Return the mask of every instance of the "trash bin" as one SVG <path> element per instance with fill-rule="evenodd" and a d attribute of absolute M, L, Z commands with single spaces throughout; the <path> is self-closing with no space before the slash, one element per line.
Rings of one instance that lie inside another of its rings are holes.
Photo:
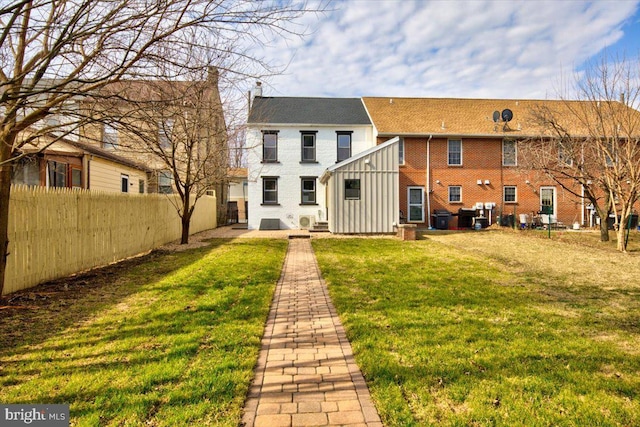
<path fill-rule="evenodd" d="M 515 218 L 514 214 L 508 214 L 506 215 L 502 215 L 500 218 L 500 224 L 501 226 L 513 228 L 515 223 Z"/>
<path fill-rule="evenodd" d="M 435 228 L 439 230 L 447 230 L 449 227 L 449 222 L 451 215 L 450 211 L 444 210 L 434 210 L 434 214 L 432 215 L 433 223 L 435 224 Z"/>
<path fill-rule="evenodd" d="M 460 208 L 458 211 L 458 228 L 473 228 L 473 219 L 476 215 L 476 209 Z"/>
<path fill-rule="evenodd" d="M 488 218 L 484 217 L 476 217 L 475 220 L 475 229 L 483 228 L 487 228 L 488 226 Z"/>

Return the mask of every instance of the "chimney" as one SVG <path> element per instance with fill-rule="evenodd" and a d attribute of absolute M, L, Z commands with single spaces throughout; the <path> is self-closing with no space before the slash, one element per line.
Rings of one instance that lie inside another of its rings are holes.
<path fill-rule="evenodd" d="M 208 66 L 207 71 L 207 82 L 217 87 L 218 86 L 219 72 L 216 67 L 212 66 Z"/>
<path fill-rule="evenodd" d="M 248 93 L 248 105 L 249 113 L 250 113 L 253 103 L 254 99 L 257 97 L 262 97 L 262 84 L 259 80 L 258 82 L 257 80 L 256 85 L 253 89 L 253 94 L 251 90 Z"/>
<path fill-rule="evenodd" d="M 259 81 L 257 81 L 254 90 L 254 98 L 257 97 L 262 97 L 263 93 L 262 88 L 262 83 Z"/>
<path fill-rule="evenodd" d="M 622 92 L 620 94 L 620 103 L 625 104 L 625 94 L 626 93 Z"/>

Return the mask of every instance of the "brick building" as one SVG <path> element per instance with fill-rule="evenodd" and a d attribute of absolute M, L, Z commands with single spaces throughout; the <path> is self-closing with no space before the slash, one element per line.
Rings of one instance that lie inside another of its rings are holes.
<path fill-rule="evenodd" d="M 495 99 L 382 98 L 364 98 L 363 100 L 374 124 L 377 141 L 381 143 L 395 136 L 401 137 L 400 180 L 400 208 L 407 222 L 415 223 L 420 227 L 435 227 L 438 219 L 432 215 L 436 211 L 447 211 L 453 214 L 447 221 L 448 228 L 469 227 L 473 225 L 472 215 L 484 218 L 481 222 L 484 227 L 499 220 L 504 224 L 519 223 L 521 213 L 531 221 L 548 222 L 549 216 L 538 214 L 545 205 L 551 212 L 551 220 L 570 225 L 577 222 L 583 226 L 593 225 L 593 219 L 587 203 L 564 189 L 550 178 L 522 167 L 523 162 L 518 147 L 529 139 L 544 135 L 545 130 L 535 125 L 529 111 L 543 104 L 558 109 L 566 104 L 561 101 L 505 100 Z"/>

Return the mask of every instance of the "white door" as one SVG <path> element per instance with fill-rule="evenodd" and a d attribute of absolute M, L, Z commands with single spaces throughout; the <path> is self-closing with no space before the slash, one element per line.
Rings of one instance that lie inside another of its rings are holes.
<path fill-rule="evenodd" d="M 540 209 L 543 214 L 549 214 L 552 216 L 551 223 L 556 217 L 556 191 L 555 187 L 540 187 L 540 203 L 541 209 Z"/>
<path fill-rule="evenodd" d="M 408 211 L 407 222 L 417 222 L 421 223 L 424 222 L 424 191 L 423 187 L 408 187 Z"/>

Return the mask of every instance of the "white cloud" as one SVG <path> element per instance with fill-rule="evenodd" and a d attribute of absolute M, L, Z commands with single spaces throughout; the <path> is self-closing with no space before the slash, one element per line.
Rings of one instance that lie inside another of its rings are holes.
<path fill-rule="evenodd" d="M 543 98 L 556 96 L 555 90 L 563 74 L 571 73 L 586 61 L 623 37 L 622 26 L 637 11 L 638 3 L 629 1 L 611 2 L 550 1 L 546 2 L 488 1 L 342 1 L 330 4 L 333 9 L 318 17 L 306 17 L 304 22 L 311 26 L 312 33 L 305 39 L 277 40 L 273 46 L 261 52 L 268 62 L 283 64 L 291 61 L 285 73 L 266 79 L 265 95 L 284 96 L 397 96 Z"/>

